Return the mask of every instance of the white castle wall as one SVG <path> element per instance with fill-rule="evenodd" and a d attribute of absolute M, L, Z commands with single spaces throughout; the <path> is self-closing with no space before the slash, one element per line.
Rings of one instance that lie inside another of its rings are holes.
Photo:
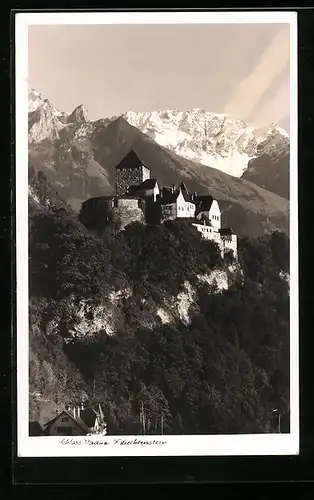
<path fill-rule="evenodd" d="M 223 242 L 224 252 L 229 251 L 227 250 L 232 250 L 234 254 L 234 258 L 237 260 L 238 259 L 237 244 L 237 236 L 234 234 L 230 235 L 221 237 Z"/>
<path fill-rule="evenodd" d="M 214 241 L 218 244 L 221 251 L 222 258 L 225 252 L 232 250 L 234 254 L 234 258 L 237 260 L 238 259 L 237 246 L 237 236 L 234 234 L 223 236 L 218 232 L 216 231 L 210 226 L 202 224 L 193 223 L 192 225 L 200 232 L 205 239 Z"/>
<path fill-rule="evenodd" d="M 177 217 L 184 218 L 194 218 L 195 216 L 195 204 L 185 201 L 185 200 L 183 195 L 181 191 L 176 201 Z"/>
<path fill-rule="evenodd" d="M 148 179 L 150 179 L 150 170 L 144 166 L 142 166 L 142 176 L 143 182 Z"/>

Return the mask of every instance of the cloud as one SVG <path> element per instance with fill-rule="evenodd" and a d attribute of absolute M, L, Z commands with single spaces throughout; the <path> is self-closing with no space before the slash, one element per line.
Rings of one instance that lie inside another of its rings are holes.
<path fill-rule="evenodd" d="M 252 120 L 256 126 L 263 126 L 267 124 L 271 121 L 277 123 L 287 119 L 289 116 L 290 90 L 289 79 L 280 86 L 272 99 L 260 107 L 252 116 Z"/>
<path fill-rule="evenodd" d="M 247 120 L 257 106 L 262 96 L 271 85 L 273 81 L 282 71 L 289 66 L 290 55 L 289 38 L 289 26 L 284 26 L 273 38 L 261 56 L 258 62 L 251 72 L 240 84 L 236 89 L 232 97 L 225 107 L 224 112 L 232 116 L 241 118 Z M 267 122 L 273 121 L 271 112 Z M 271 110 L 270 106 L 265 106 L 265 109 Z"/>

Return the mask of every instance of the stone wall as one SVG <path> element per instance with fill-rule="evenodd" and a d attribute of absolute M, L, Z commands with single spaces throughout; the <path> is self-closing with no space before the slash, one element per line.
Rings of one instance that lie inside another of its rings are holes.
<path fill-rule="evenodd" d="M 140 166 L 134 168 L 125 168 L 121 169 L 117 168 L 116 171 L 116 192 L 117 196 L 125 194 L 129 187 L 133 185 L 138 185 L 142 183 L 144 179 L 143 180 L 144 175 L 147 175 L 147 172 L 144 173 L 143 169 L 146 167 Z"/>
<path fill-rule="evenodd" d="M 103 229 L 111 218 L 112 210 L 114 199 L 113 197 L 103 197 L 98 198 L 93 198 L 88 200 L 82 204 L 81 210 L 79 216 L 79 221 L 86 227 L 91 230 Z"/>
<path fill-rule="evenodd" d="M 174 204 L 165 205 L 161 205 L 161 222 L 163 222 L 166 220 L 173 220 L 177 218 L 177 210 L 176 203 L 172 203 Z"/>
<path fill-rule="evenodd" d="M 113 214 L 113 220 L 119 229 L 123 230 L 129 223 L 136 222 L 145 223 L 145 218 L 144 214 L 145 210 L 145 205 L 143 201 L 136 199 L 118 199 L 116 205 L 112 210 Z"/>

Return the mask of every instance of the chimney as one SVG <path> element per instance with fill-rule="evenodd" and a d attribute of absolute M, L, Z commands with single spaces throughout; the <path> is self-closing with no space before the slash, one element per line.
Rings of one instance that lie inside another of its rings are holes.
<path fill-rule="evenodd" d="M 76 417 L 76 408 L 74 405 L 73 410 L 73 415 L 75 419 Z"/>
<path fill-rule="evenodd" d="M 80 418 L 80 406 L 78 406 L 77 409 L 77 418 Z"/>

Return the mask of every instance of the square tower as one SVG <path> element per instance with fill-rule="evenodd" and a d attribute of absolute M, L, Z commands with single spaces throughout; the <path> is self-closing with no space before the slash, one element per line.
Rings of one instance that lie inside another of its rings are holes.
<path fill-rule="evenodd" d="M 138 186 L 146 180 L 150 178 L 150 169 L 146 167 L 133 150 L 131 150 L 128 154 L 116 167 L 116 195 L 120 196 L 126 193 L 128 189 L 132 186 Z"/>

